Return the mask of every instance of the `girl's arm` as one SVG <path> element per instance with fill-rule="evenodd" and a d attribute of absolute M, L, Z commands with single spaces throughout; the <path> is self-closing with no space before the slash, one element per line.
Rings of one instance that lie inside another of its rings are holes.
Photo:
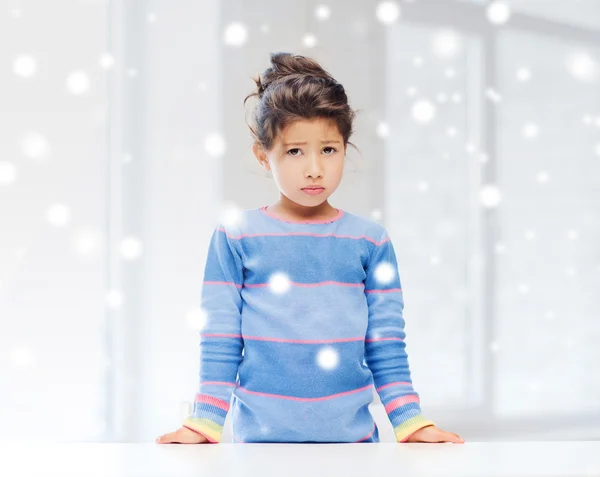
<path fill-rule="evenodd" d="M 385 229 L 382 236 L 371 253 L 370 262 L 366 269 L 365 290 L 369 312 L 369 316 L 365 344 L 365 360 L 373 375 L 376 389 L 385 408 L 393 427 L 397 442 L 406 442 L 413 433 L 422 428 L 434 424 L 421 414 L 419 397 L 412 384 L 407 354 L 405 350 L 405 337 L 403 311 L 404 303 L 397 263 L 394 248 Z"/>
<path fill-rule="evenodd" d="M 242 304 L 241 291 L 243 280 L 243 272 L 241 258 L 223 227 L 219 225 L 213 233 L 209 247 L 202 290 L 201 306 L 206 314 L 206 326 L 201 330 L 200 349 L 200 382 L 192 414 L 184 419 L 183 426 L 203 435 L 212 443 L 220 442 L 224 423 L 230 404 L 230 400 L 236 381 L 238 367 L 242 360 L 243 341 L 241 334 L 241 314 Z"/>

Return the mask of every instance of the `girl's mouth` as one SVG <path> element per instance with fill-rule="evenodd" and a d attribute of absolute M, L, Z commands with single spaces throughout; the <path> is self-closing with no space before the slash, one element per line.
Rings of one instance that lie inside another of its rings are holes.
<path fill-rule="evenodd" d="M 324 190 L 324 188 L 303 188 L 302 190 L 306 193 L 310 195 L 317 195 L 323 192 Z"/>

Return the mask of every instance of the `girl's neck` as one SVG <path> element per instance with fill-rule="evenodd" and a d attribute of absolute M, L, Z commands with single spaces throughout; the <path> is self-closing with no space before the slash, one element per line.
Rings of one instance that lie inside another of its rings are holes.
<path fill-rule="evenodd" d="M 272 213 L 285 219 L 298 220 L 325 220 L 338 216 L 339 210 L 333 207 L 326 201 L 319 205 L 314 207 L 307 207 L 296 203 L 284 196 L 280 196 L 280 198 L 275 204 L 268 206 L 267 210 Z"/>

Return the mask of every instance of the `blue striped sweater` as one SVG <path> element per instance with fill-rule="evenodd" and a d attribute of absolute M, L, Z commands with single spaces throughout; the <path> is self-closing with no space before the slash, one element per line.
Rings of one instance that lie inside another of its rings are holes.
<path fill-rule="evenodd" d="M 259 442 L 318 443 L 379 442 L 378 428 L 368 408 L 373 399 L 373 385 L 385 408 L 398 442 L 405 442 L 416 430 L 435 423 L 422 416 L 418 395 L 413 388 L 404 339 L 403 297 L 394 248 L 384 226 L 340 209 L 334 218 L 317 221 L 291 221 L 273 215 L 266 207 L 244 210 L 236 224 L 218 225 L 212 235 L 205 268 L 201 306 L 206 315 L 206 323 L 200 334 L 200 381 L 192 413 L 184 419 L 184 426 L 203 435 L 212 443 L 220 442 L 225 418 L 230 409 L 233 441 L 243 443 Z"/>

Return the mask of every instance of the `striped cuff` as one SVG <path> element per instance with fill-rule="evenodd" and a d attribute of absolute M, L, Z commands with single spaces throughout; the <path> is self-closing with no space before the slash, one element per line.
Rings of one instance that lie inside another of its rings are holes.
<path fill-rule="evenodd" d="M 394 433 L 396 437 L 398 443 L 405 442 L 410 438 L 410 436 L 420 429 L 431 425 L 435 425 L 434 422 L 427 419 L 420 414 L 419 414 L 411 418 L 394 427 Z"/>
<path fill-rule="evenodd" d="M 195 398 L 194 408 L 192 414 L 184 419 L 183 426 L 206 437 L 210 443 L 219 443 L 220 441 L 226 416 L 229 409 L 229 403 L 217 397 L 211 396 L 206 394 L 198 393 Z"/>
<path fill-rule="evenodd" d="M 183 426 L 206 437 L 210 443 L 220 443 L 223 428 L 224 427 L 206 418 L 198 418 L 191 416 L 184 419 Z"/>

